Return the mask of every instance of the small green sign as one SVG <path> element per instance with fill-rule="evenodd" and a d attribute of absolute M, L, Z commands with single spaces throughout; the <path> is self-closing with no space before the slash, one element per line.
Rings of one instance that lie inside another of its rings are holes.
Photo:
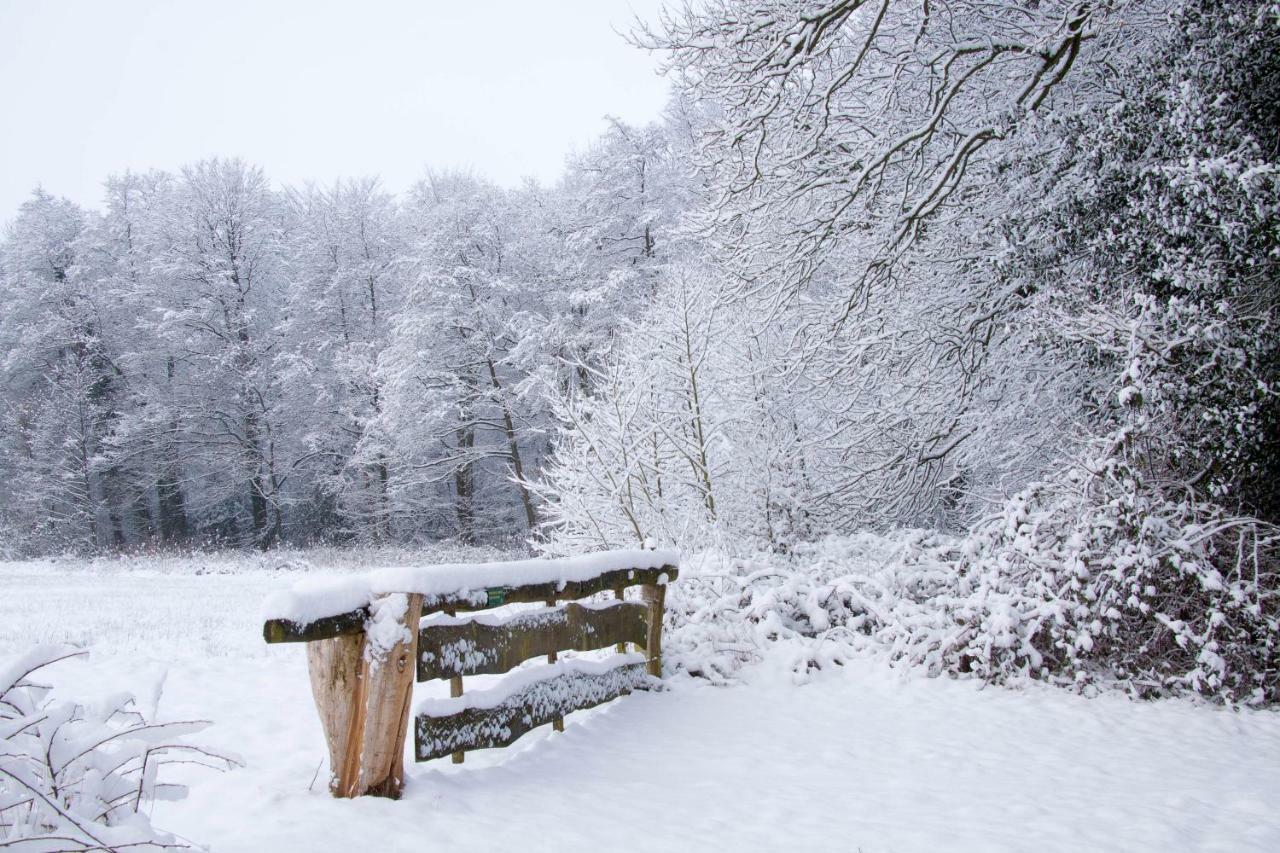
<path fill-rule="evenodd" d="M 496 607 L 504 604 L 506 595 L 506 587 L 487 588 L 487 607 Z"/>

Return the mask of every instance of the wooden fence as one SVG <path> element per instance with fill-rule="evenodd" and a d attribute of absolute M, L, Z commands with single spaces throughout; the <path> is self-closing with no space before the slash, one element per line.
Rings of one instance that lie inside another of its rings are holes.
<path fill-rule="evenodd" d="M 549 723 L 561 731 L 565 715 L 646 687 L 661 676 L 661 634 L 666 584 L 678 576 L 675 552 L 626 551 L 555 561 L 536 561 L 391 572 L 370 585 L 368 593 L 338 584 L 333 589 L 313 588 L 270 605 L 263 635 L 268 643 L 305 642 L 312 688 L 330 754 L 331 792 L 340 798 L 367 795 L 398 797 L 403 785 L 403 759 L 414 680 L 449 679 L 451 698 L 423 701 L 415 722 L 415 757 L 419 762 L 449 755 L 459 764 L 467 750 L 508 745 L 532 729 Z M 501 674 L 543 655 L 547 665 L 521 668 L 492 689 L 463 696 L 464 676 Z M 607 661 L 557 660 L 561 650 L 589 651 L 611 647 L 620 653 Z M 518 603 L 542 603 L 546 609 L 527 608 L 502 614 L 476 612 Z M 354 608 L 331 614 L 333 603 L 367 600 Z M 611 592 L 614 600 L 577 603 L 579 599 Z M 639 586 L 639 600 L 625 600 L 624 589 Z M 485 576 L 519 581 L 489 584 Z M 627 655 L 627 643 L 644 651 Z"/>

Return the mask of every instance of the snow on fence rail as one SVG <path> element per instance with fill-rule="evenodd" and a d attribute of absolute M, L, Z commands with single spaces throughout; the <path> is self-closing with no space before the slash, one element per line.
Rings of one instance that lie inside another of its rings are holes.
<path fill-rule="evenodd" d="M 549 722 L 562 731 L 564 715 L 646 687 L 661 676 L 661 632 L 666 584 L 678 576 L 679 553 L 671 550 L 622 550 L 570 558 L 383 570 L 354 579 L 307 580 L 266 600 L 263 635 L 267 643 L 306 642 L 312 689 L 330 752 L 331 792 L 340 797 L 371 795 L 398 797 L 403 785 L 403 760 L 413 682 L 449 677 L 452 698 L 421 702 L 415 724 L 415 758 L 420 761 L 449 755 L 461 763 L 465 750 L 509 745 L 531 729 Z M 462 696 L 465 675 L 500 674 L 543 654 L 549 664 L 521 670 L 490 690 Z M 503 618 L 489 614 L 458 618 L 457 612 L 485 610 L 514 603 L 546 603 L 547 610 L 528 610 Z M 612 646 L 619 652 L 605 661 L 557 660 L 559 650 L 591 651 Z M 576 604 L 572 601 L 612 590 L 615 601 Z M 640 601 L 624 601 L 624 589 L 639 585 Z M 627 654 L 628 642 L 645 654 Z"/>

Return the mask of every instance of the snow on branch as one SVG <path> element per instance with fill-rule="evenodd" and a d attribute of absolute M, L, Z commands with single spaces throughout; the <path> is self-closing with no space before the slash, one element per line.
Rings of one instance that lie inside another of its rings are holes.
<path fill-rule="evenodd" d="M 187 788 L 158 780 L 164 765 L 179 763 L 226 769 L 242 764 L 238 758 L 185 740 L 209 724 L 202 721 L 150 722 L 134 708 L 134 696 L 123 692 L 92 704 L 50 698 L 50 686 L 30 679 L 32 675 L 59 662 L 88 653 L 71 646 L 38 646 L 0 666 L 0 849 L 55 851 L 99 851 L 194 849 L 196 845 L 152 827 L 144 806 L 157 800 L 182 799 Z"/>

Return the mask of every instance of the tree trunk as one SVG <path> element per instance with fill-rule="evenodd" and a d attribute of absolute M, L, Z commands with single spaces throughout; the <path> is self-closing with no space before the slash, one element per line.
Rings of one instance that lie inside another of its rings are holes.
<path fill-rule="evenodd" d="M 509 457 L 511 461 L 515 480 L 522 502 L 528 528 L 532 531 L 536 530 L 538 521 L 531 497 L 525 482 L 522 462 L 512 416 L 505 402 L 501 398 L 501 388 L 493 361 L 487 360 L 488 370 L 495 393 L 495 398 L 501 410 L 508 447 Z"/>
<path fill-rule="evenodd" d="M 472 464 L 469 458 L 475 439 L 474 427 L 470 425 L 457 427 L 456 435 L 459 454 L 463 456 L 463 460 L 455 469 L 454 476 L 457 502 L 456 509 L 460 540 L 467 544 L 474 544 L 474 520 L 473 497 L 474 488 Z"/>
<path fill-rule="evenodd" d="M 265 462 L 260 444 L 259 423 L 257 413 L 251 410 L 244 415 L 245 447 L 249 477 L 248 485 L 251 523 L 251 532 L 250 537 L 253 545 L 264 550 L 270 545 L 270 534 L 268 528 L 269 506 L 264 475 Z"/>
<path fill-rule="evenodd" d="M 181 468 L 176 443 L 179 432 L 179 420 L 173 416 L 168 423 L 169 435 L 163 440 L 161 453 L 163 458 L 160 474 L 156 486 L 161 541 L 168 543 L 186 540 L 189 536 L 189 525 L 185 509 L 185 501 L 180 476 Z M 166 362 L 167 381 L 172 385 L 176 372 L 175 358 L 169 355 Z"/>
<path fill-rule="evenodd" d="M 376 481 L 378 485 L 377 500 L 377 507 L 374 513 L 374 538 L 376 542 L 382 542 L 390 539 L 390 521 L 389 472 L 385 454 L 380 452 L 375 467 Z"/>
<path fill-rule="evenodd" d="M 189 524 L 185 509 L 185 500 L 179 476 L 179 465 L 175 451 L 171 447 L 166 449 L 166 456 L 170 457 L 164 463 L 159 480 L 156 484 L 160 534 L 162 541 L 169 543 L 186 540 L 189 536 Z M 173 427 L 176 432 L 176 422 Z"/>

